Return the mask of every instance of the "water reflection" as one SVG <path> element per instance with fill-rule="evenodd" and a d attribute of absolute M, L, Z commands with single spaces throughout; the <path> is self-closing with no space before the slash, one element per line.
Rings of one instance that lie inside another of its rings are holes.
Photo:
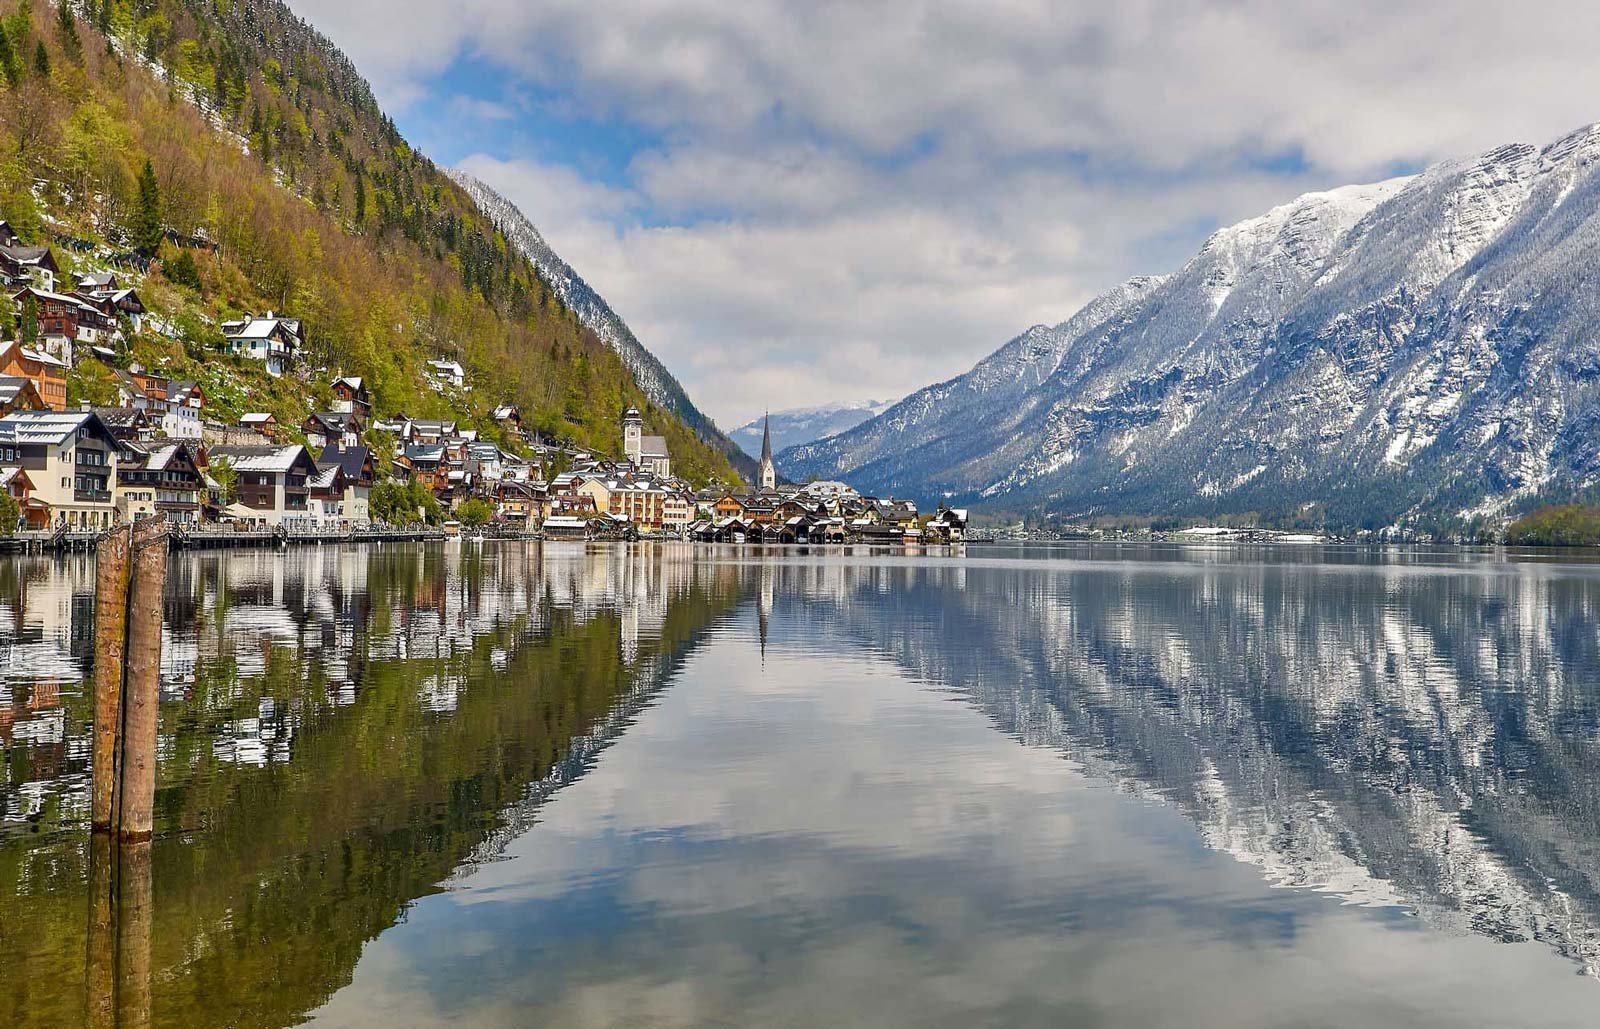
<path fill-rule="evenodd" d="M 1080 548 L 1053 555 L 975 549 L 967 558 L 574 545 L 186 555 L 174 565 L 168 611 L 149 961 L 150 1016 L 156 1025 L 419 1024 L 1283 1024 L 1589 1024 L 1600 998 L 1600 941 L 1600 567 L 1508 562 L 1490 555 Z M 79 1025 L 95 1012 L 93 854 L 86 836 L 89 567 L 73 561 L 0 563 L 0 645 L 29 656 L 0 665 L 0 1025 Z"/>
<path fill-rule="evenodd" d="M 427 898 L 366 951 L 351 983 L 313 1017 L 327 1025 L 1045 1024 L 1323 1025 L 1592 1024 L 1600 993 L 1572 970 L 1592 968 L 1592 820 L 1594 627 L 1584 620 L 1600 581 L 1584 569 L 1306 555 L 1085 550 L 1055 561 L 921 558 L 707 553 L 736 567 L 749 589 L 735 619 L 719 624 L 595 770 L 541 807 L 538 825 L 448 893 Z"/>
<path fill-rule="evenodd" d="M 540 798 L 579 773 L 722 611 L 737 602 L 738 577 L 696 567 L 686 551 L 598 549 L 571 546 L 201 554 L 176 560 L 169 585 L 155 841 L 143 859 L 155 891 L 153 905 L 119 905 L 118 943 L 146 917 L 147 1003 L 134 984 L 117 982 L 118 1025 L 290 1025 L 347 978 L 362 945 L 465 863 L 485 859 L 529 822 Z M 91 611 L 92 573 L 83 563 L 17 562 L 5 641 L 46 659 L 5 663 L 0 862 L 0 1025 L 79 1025 L 106 1012 L 91 955 L 107 946 L 91 904 L 96 870 L 86 822 L 90 652 L 79 623 Z"/>
<path fill-rule="evenodd" d="M 1271 883 L 1327 891 L 1358 904 L 1405 905 L 1434 927 L 1507 941 L 1538 940 L 1600 976 L 1600 573 L 1596 569 L 1443 557 L 1350 563 L 1350 551 L 1255 559 L 1234 551 L 1141 555 L 1085 549 L 1073 563 L 884 570 L 846 587 L 839 568 L 780 568 L 780 622 L 826 614 L 830 629 L 896 661 L 920 677 L 960 689 L 1002 729 L 1032 745 L 1059 749 L 1097 779 L 1175 804 L 1194 822 L 1206 844 L 1257 867 Z"/>

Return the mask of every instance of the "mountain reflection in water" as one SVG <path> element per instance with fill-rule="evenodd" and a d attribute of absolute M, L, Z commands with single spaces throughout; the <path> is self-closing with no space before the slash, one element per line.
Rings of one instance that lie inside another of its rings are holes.
<path fill-rule="evenodd" d="M 1502 1020 L 1575 1024 L 1600 993 L 1569 970 L 1600 976 L 1600 568 L 1457 553 L 1078 547 L 1056 552 L 974 547 L 965 558 L 655 546 L 510 545 L 180 555 L 169 583 L 157 812 L 150 1015 L 156 1025 L 429 1024 L 784 1023 L 1276 1022 L 1379 1019 L 1396 1025 Z M 0 1025 L 83 1023 L 91 565 L 77 561 L 0 561 Z"/>
<path fill-rule="evenodd" d="M 1207 845 L 1254 865 L 1273 883 L 1325 890 L 1355 903 L 1411 906 L 1429 925 L 1511 941 L 1537 939 L 1600 976 L 1600 568 L 1431 555 L 1444 566 L 1379 554 L 1328 564 L 1280 553 L 1261 563 L 1230 552 L 1169 550 L 1156 562 L 1107 560 L 1109 551 L 1084 551 L 1090 560 L 1038 567 L 1034 575 L 974 565 L 942 574 L 910 569 L 870 604 L 853 603 L 851 589 L 779 588 L 778 597 L 818 596 L 832 630 L 891 657 L 920 678 L 960 689 L 1001 728 L 1030 744 L 1060 749 L 1097 779 L 1172 802 L 1195 823 Z"/>

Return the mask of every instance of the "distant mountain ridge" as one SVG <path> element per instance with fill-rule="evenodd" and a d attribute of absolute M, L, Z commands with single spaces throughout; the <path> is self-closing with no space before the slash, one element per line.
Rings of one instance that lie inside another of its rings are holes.
<path fill-rule="evenodd" d="M 755 473 L 755 464 L 746 453 L 693 404 L 684 388 L 602 297 L 551 247 L 534 224 L 516 205 L 482 181 L 461 169 L 449 169 L 446 173 L 501 230 L 511 244 L 537 268 L 542 278 L 585 327 L 589 328 L 619 355 L 651 402 L 674 413 L 709 444 L 726 454 L 737 470 L 749 480 Z"/>
<path fill-rule="evenodd" d="M 750 421 L 731 431 L 728 435 L 751 457 L 760 457 L 764 425 L 770 417 L 772 443 L 776 451 L 810 442 L 845 431 L 883 412 L 893 405 L 894 401 L 862 401 L 845 401 L 816 406 L 781 410 Z"/>
<path fill-rule="evenodd" d="M 1600 340 L 1592 331 L 1600 300 L 1600 127 L 1590 126 L 1543 147 L 1515 144 L 1430 168 L 1416 176 L 1310 194 L 1214 234 L 1183 268 L 1163 278 L 1134 278 L 1097 298 L 1065 324 L 1032 328 L 958 378 L 917 391 L 883 414 L 835 437 L 784 450 L 777 460 L 785 475 L 844 478 L 871 492 L 955 498 L 1002 510 L 1048 512 L 1061 516 L 1260 514 L 1274 521 L 1379 526 L 1410 517 L 1460 522 L 1594 489 L 1600 473 Z"/>

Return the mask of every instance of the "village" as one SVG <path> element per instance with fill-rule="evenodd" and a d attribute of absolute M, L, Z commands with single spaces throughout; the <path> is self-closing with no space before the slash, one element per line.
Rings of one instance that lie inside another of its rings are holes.
<path fill-rule="evenodd" d="M 24 245 L 6 222 L 0 222 L 0 281 L 19 316 L 16 338 L 0 341 L 0 491 L 0 532 L 13 541 L 87 540 L 117 525 L 156 516 L 172 524 L 175 541 L 320 540 L 421 524 L 443 534 L 523 535 L 554 539 L 678 539 L 725 543 L 886 544 L 952 543 L 964 540 L 967 512 L 943 508 L 924 516 L 911 501 L 862 496 L 843 482 L 780 484 L 766 438 L 756 488 L 744 491 L 691 483 L 675 475 L 665 437 L 646 434 L 643 414 L 634 406 L 621 413 L 622 455 L 601 455 L 525 429 L 517 406 L 503 402 L 492 408 L 493 434 L 455 420 L 383 413 L 362 377 L 330 373 L 332 404 L 296 425 L 281 425 L 270 411 L 248 412 L 225 422 L 209 415 L 206 389 L 128 360 L 126 336 L 155 326 L 137 291 L 112 271 L 86 273 L 65 284 L 50 247 Z M 268 312 L 221 323 L 222 356 L 257 363 L 272 378 L 310 376 L 301 363 L 308 327 L 291 315 Z M 115 383 L 116 405 L 69 404 L 69 375 L 84 362 L 99 362 Z M 440 356 L 426 363 L 427 386 L 438 392 L 469 389 L 465 367 Z"/>

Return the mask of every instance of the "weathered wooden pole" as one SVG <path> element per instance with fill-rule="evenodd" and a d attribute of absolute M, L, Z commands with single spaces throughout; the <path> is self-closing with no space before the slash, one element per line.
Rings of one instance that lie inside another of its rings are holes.
<path fill-rule="evenodd" d="M 151 518 L 136 523 L 132 535 L 132 554 L 127 623 L 127 667 L 116 825 L 118 836 L 124 840 L 146 840 L 152 835 L 164 584 L 168 553 L 167 526 L 163 519 Z"/>
<path fill-rule="evenodd" d="M 130 528 L 119 524 L 98 543 L 96 568 L 94 686 L 94 729 L 92 759 L 92 828 L 97 831 L 110 830 L 116 809 L 115 788 L 119 776 L 118 751 L 122 719 L 125 650 L 130 561 Z"/>
<path fill-rule="evenodd" d="M 118 849 L 117 891 L 117 910 L 116 1029 L 144 1029 L 151 1024 L 151 993 L 153 898 L 150 840 L 122 843 Z"/>

